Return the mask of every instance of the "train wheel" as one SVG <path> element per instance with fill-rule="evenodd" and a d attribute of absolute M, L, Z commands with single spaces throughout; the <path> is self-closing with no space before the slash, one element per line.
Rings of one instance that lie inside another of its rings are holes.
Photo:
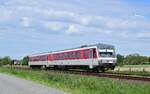
<path fill-rule="evenodd" d="M 59 69 L 58 66 L 54 66 L 54 70 L 58 70 Z"/>
<path fill-rule="evenodd" d="M 105 69 L 103 68 L 100 69 L 102 70 L 100 71 L 105 72 Z"/>
<path fill-rule="evenodd" d="M 33 69 L 36 70 L 41 69 L 41 66 L 29 66 Z"/>
<path fill-rule="evenodd" d="M 94 68 L 92 71 L 92 72 L 96 72 L 99 73 L 100 69 L 101 68 L 96 67 L 98 68 Z"/>

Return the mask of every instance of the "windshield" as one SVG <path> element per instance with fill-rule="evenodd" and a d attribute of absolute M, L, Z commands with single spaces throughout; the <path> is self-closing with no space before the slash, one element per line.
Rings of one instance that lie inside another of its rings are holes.
<path fill-rule="evenodd" d="M 99 52 L 100 57 L 114 57 L 114 56 L 113 52 Z"/>

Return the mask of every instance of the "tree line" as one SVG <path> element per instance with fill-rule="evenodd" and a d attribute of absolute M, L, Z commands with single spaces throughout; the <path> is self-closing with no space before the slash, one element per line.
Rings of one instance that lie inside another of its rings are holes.
<path fill-rule="evenodd" d="M 136 54 L 131 54 L 126 56 L 119 54 L 117 54 L 117 65 L 139 65 L 146 64 L 150 64 L 150 57 L 144 56 L 140 56 L 139 54 L 135 53 Z"/>
<path fill-rule="evenodd" d="M 15 60 L 12 59 L 8 56 L 4 56 L 6 57 L 0 58 L 0 66 L 7 65 L 13 65 Z M 20 60 L 22 63 L 22 65 L 28 65 L 29 58 L 30 57 L 26 56 L 21 60 Z"/>

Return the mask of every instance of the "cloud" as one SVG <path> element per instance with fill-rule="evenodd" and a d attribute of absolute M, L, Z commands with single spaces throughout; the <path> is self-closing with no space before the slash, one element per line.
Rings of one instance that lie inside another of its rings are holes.
<path fill-rule="evenodd" d="M 50 21 L 52 22 L 43 22 L 45 28 L 50 29 L 54 31 L 63 31 L 63 28 L 64 30 L 66 26 L 67 28 L 67 23 L 54 21 Z"/>
<path fill-rule="evenodd" d="M 12 12 L 4 8 L 1 8 L 0 6 L 0 22 L 1 24 L 8 23 L 12 18 Z"/>
<path fill-rule="evenodd" d="M 29 27 L 31 24 L 32 19 L 31 19 L 27 17 L 22 17 L 22 20 L 20 24 L 22 27 Z"/>
<path fill-rule="evenodd" d="M 68 33 L 78 33 L 82 31 L 83 27 L 79 26 L 80 25 L 70 24 L 68 30 L 65 31 Z"/>
<path fill-rule="evenodd" d="M 149 38 L 150 40 L 150 32 L 142 32 L 140 33 L 139 33 L 135 36 L 138 38 Z"/>
<path fill-rule="evenodd" d="M 70 33 L 81 33 L 85 34 L 89 32 L 98 33 L 110 34 L 113 32 L 110 30 L 104 29 L 102 28 L 90 27 L 77 24 L 70 24 L 69 27 L 65 32 Z"/>

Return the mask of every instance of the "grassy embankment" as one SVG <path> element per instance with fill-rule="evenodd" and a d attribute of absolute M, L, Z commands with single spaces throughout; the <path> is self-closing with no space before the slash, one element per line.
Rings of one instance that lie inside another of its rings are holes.
<path fill-rule="evenodd" d="M 60 89 L 65 91 L 74 93 L 75 94 L 150 94 L 150 84 L 139 83 L 123 81 L 115 80 L 104 78 L 91 77 L 74 75 L 69 75 L 61 73 L 52 72 L 40 71 L 30 71 L 18 70 L 14 70 L 2 68 L 0 68 L 0 72 L 2 73 L 6 73 L 7 74 L 12 75 L 29 80 L 52 87 Z"/>

